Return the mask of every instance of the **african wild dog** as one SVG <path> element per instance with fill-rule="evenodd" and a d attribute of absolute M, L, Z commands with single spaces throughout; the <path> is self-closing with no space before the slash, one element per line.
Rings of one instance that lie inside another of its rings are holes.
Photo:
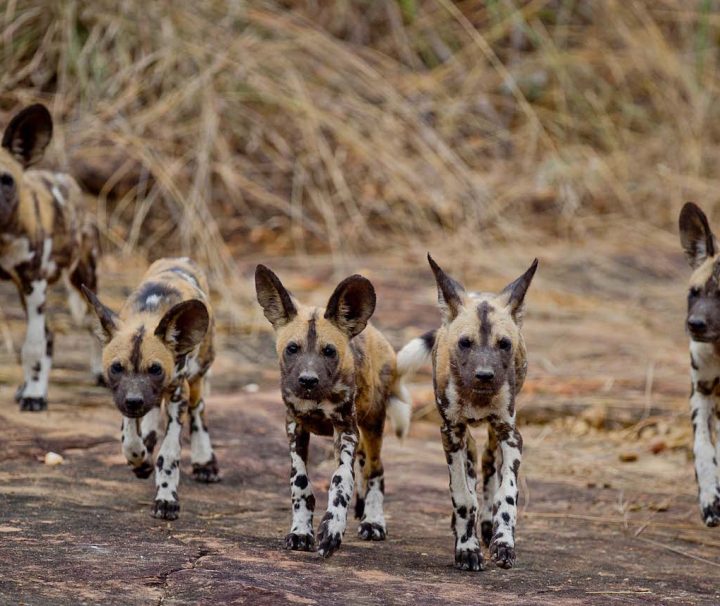
<path fill-rule="evenodd" d="M 175 520 L 179 512 L 178 490 L 182 427 L 188 413 L 190 422 L 192 474 L 195 480 L 208 483 L 219 481 L 218 467 L 204 420 L 205 404 L 203 399 L 204 379 L 214 359 L 213 341 L 214 325 L 205 275 L 193 262 L 186 258 L 159 259 L 151 265 L 138 288 L 129 296 L 118 315 L 102 304 L 89 289 L 83 290 L 98 316 L 100 327 L 98 334 L 103 344 L 102 360 L 107 382 L 112 392 L 115 404 L 122 414 L 122 450 L 137 477 L 148 478 L 155 468 L 156 496 L 152 512 L 154 517 Z M 161 407 L 164 400 L 167 420 L 166 432 L 153 468 L 152 457 L 160 430 Z"/>
<path fill-rule="evenodd" d="M 681 243 L 690 264 L 694 271 L 690 279 L 686 328 L 690 338 L 690 359 L 692 383 L 690 401 L 691 416 L 694 433 L 694 447 L 695 469 L 698 486 L 701 515 L 705 524 L 712 527 L 720 525 L 720 485 L 718 481 L 717 459 L 720 454 L 720 407 L 717 402 L 720 395 L 720 250 L 703 211 L 693 203 L 686 203 L 680 214 L 679 225 Z M 713 423 L 715 427 L 715 444 L 713 444 Z"/>
<path fill-rule="evenodd" d="M 526 272 L 497 295 L 486 293 L 467 293 L 461 285 L 446 274 L 428 254 L 428 259 L 436 279 L 439 305 L 442 313 L 442 327 L 409 342 L 398 354 L 398 366 L 408 373 L 416 369 L 432 354 L 434 388 L 437 407 L 442 420 L 442 439 L 448 465 L 453 512 L 451 525 L 455 536 L 455 566 L 460 569 L 477 571 L 483 569 L 483 559 L 477 533 L 478 502 L 476 488 L 477 449 L 468 427 L 487 419 L 489 439 L 482 458 L 484 507 L 481 516 L 481 536 L 497 566 L 511 568 L 515 561 L 514 539 L 518 496 L 518 472 L 521 460 L 522 439 L 515 422 L 515 398 L 522 388 L 527 368 L 526 350 L 521 331 L 525 295 L 537 268 L 537 258 Z"/>
<path fill-rule="evenodd" d="M 18 289 L 27 319 L 27 332 L 21 352 L 24 382 L 17 391 L 16 399 L 24 411 L 46 410 L 49 378 L 52 360 L 53 336 L 46 323 L 46 298 L 48 286 L 63 277 L 67 285 L 70 309 L 75 320 L 81 324 L 89 310 L 78 290 L 83 282 L 92 291 L 97 290 L 96 267 L 99 255 L 97 230 L 83 206 L 83 200 L 79 187 L 69 175 L 29 168 L 41 159 L 52 136 L 53 124 L 48 110 L 41 104 L 26 107 L 13 117 L 4 132 L 0 152 L 0 278 L 13 281 Z M 99 348 L 93 340 L 91 368 L 97 379 L 101 376 Z"/>
<path fill-rule="evenodd" d="M 280 360 L 282 397 L 286 406 L 286 430 L 290 448 L 293 518 L 290 532 L 285 539 L 286 549 L 311 551 L 314 547 L 313 517 L 315 502 L 306 467 L 310 434 L 333 435 L 337 468 L 330 482 L 327 511 L 323 517 L 318 532 L 318 552 L 326 558 L 340 547 L 347 520 L 347 511 L 353 492 L 356 450 L 359 476 L 355 513 L 360 520 L 358 535 L 363 540 L 385 540 L 386 528 L 383 510 L 384 492 L 383 466 L 380 455 L 386 414 L 390 416 L 398 436 L 403 437 L 409 429 L 411 405 L 409 395 L 396 368 L 396 353 L 383 335 L 367 322 L 374 311 L 376 299 L 373 286 L 365 277 L 354 275 L 342 281 L 332 294 L 325 309 L 300 305 L 288 292 L 274 273 L 264 265 L 257 265 L 255 276 L 257 297 L 266 317 L 275 329 L 277 352 Z"/>

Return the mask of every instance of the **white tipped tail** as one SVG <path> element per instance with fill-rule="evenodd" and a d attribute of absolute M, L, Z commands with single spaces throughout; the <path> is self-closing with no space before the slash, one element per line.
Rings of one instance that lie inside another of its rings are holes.
<path fill-rule="evenodd" d="M 403 379 L 418 370 L 429 360 L 435 337 L 435 331 L 431 331 L 407 343 L 397 354 L 397 378 L 388 402 L 387 414 L 397 437 L 403 439 L 407 435 L 410 426 L 412 410 L 412 400 L 408 389 L 403 383 Z"/>
<path fill-rule="evenodd" d="M 408 342 L 397 354 L 397 371 L 399 376 L 402 377 L 413 374 L 429 361 L 430 356 L 436 335 L 435 331 L 431 331 Z"/>

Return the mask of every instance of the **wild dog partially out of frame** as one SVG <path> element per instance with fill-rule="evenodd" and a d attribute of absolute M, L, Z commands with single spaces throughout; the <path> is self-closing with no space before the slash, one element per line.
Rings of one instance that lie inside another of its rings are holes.
<path fill-rule="evenodd" d="M 97 230 L 84 208 L 80 189 L 70 175 L 29 168 L 41 159 L 52 136 L 53 124 L 48 110 L 38 103 L 22 110 L 12 118 L 4 132 L 0 149 L 0 279 L 12 280 L 17 287 L 27 318 L 27 332 L 21 352 L 24 382 L 17 390 L 16 397 L 22 411 L 39 411 L 47 408 L 48 385 L 53 353 L 53 338 L 46 321 L 46 308 L 47 287 L 62 277 L 66 280 L 71 313 L 78 324 L 84 323 L 88 308 L 79 291 L 83 282 L 92 292 L 97 289 L 96 269 L 99 253 Z M 90 366 L 97 380 L 101 377 L 99 346 L 95 342 Z"/>
<path fill-rule="evenodd" d="M 687 203 L 680 212 L 679 225 L 681 243 L 693 272 L 689 282 L 688 305 L 686 327 L 690 340 L 690 361 L 692 382 L 690 400 L 691 417 L 694 433 L 694 448 L 695 470 L 698 485 L 701 516 L 706 525 L 712 527 L 720 525 L 720 487 L 717 462 L 720 455 L 720 407 L 717 402 L 720 395 L 720 254 L 717 241 L 702 210 L 693 203 Z M 715 425 L 715 443 L 713 443 L 713 425 Z"/>
<path fill-rule="evenodd" d="M 521 463 L 522 437 L 517 429 L 515 400 L 523 385 L 527 368 L 526 348 L 521 332 L 525 295 L 537 268 L 537 258 L 526 272 L 497 295 L 486 293 L 471 293 L 444 272 L 428 254 L 428 259 L 436 280 L 442 319 L 441 327 L 409 342 L 398 354 L 398 366 L 406 373 L 418 369 L 432 353 L 434 389 L 437 407 L 442 420 L 441 434 L 449 470 L 453 511 L 451 524 L 455 538 L 455 566 L 463 570 L 479 571 L 485 567 L 477 532 L 478 502 L 476 491 L 477 449 L 469 428 L 487 419 L 489 439 L 482 458 L 484 504 L 481 516 L 481 536 L 498 567 L 511 568 L 515 561 L 515 530 L 518 495 L 518 471 Z"/>
<path fill-rule="evenodd" d="M 178 517 L 180 507 L 178 493 L 182 427 L 188 417 L 190 422 L 192 472 L 195 480 L 208 483 L 219 481 L 218 466 L 205 422 L 204 381 L 214 358 L 213 342 L 214 324 L 206 279 L 200 268 L 187 258 L 165 258 L 152 263 L 140 285 L 129 297 L 118 314 L 103 305 L 89 289 L 82 289 L 100 321 L 98 335 L 103 343 L 102 364 L 115 404 L 122 414 L 122 449 L 136 476 L 147 479 L 155 469 L 156 495 L 152 512 L 153 517 L 173 520 Z M 163 402 L 167 421 L 165 435 L 153 466 L 152 458 L 159 435 Z"/>
<path fill-rule="evenodd" d="M 363 540 L 385 540 L 386 527 L 383 509 L 384 495 L 384 472 L 380 455 L 386 414 L 390 416 L 398 436 L 405 436 L 409 427 L 411 406 L 409 395 L 396 368 L 396 353 L 383 335 L 368 322 L 374 311 L 376 299 L 373 286 L 365 277 L 354 275 L 342 281 L 332 294 L 325 309 L 300 305 L 288 292 L 274 273 L 264 265 L 257 265 L 255 276 L 257 297 L 266 317 L 274 327 L 281 372 L 281 390 L 286 409 L 286 430 L 289 442 L 291 462 L 291 496 L 293 516 L 290 532 L 285 539 L 286 549 L 311 551 L 315 546 L 313 518 L 315 500 L 307 471 L 308 450 L 310 434 L 333 436 L 337 468 L 330 481 L 327 510 L 318 529 L 318 552 L 326 558 L 339 548 L 346 528 L 347 512 L 353 494 L 355 458 L 359 468 L 356 515 L 360 520 L 358 535 Z"/>

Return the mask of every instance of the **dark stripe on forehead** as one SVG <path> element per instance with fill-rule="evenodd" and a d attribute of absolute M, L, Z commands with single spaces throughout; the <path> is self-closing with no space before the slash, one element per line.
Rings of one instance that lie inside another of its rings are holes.
<path fill-rule="evenodd" d="M 307 351 L 311 351 L 315 348 L 317 341 L 317 313 L 315 311 L 308 322 L 308 328 L 306 348 Z"/>
<path fill-rule="evenodd" d="M 488 345 L 492 329 L 492 325 L 488 317 L 490 311 L 493 309 L 486 300 L 479 305 L 477 309 L 480 322 L 480 337 L 482 346 L 486 346 Z"/>
<path fill-rule="evenodd" d="M 145 332 L 145 327 L 141 326 L 133 336 L 132 341 L 132 348 L 130 356 L 130 364 L 135 372 L 140 372 L 141 354 L 141 347 Z"/>

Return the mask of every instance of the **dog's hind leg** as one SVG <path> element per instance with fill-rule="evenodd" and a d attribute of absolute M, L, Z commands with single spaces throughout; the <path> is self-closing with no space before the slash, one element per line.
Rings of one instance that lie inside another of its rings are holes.
<path fill-rule="evenodd" d="M 190 420 L 191 452 L 192 474 L 194 479 L 199 482 L 211 483 L 220 481 L 218 462 L 214 452 L 205 419 L 205 402 L 203 397 L 205 381 L 203 377 L 199 377 L 190 384 L 189 416 Z"/>

